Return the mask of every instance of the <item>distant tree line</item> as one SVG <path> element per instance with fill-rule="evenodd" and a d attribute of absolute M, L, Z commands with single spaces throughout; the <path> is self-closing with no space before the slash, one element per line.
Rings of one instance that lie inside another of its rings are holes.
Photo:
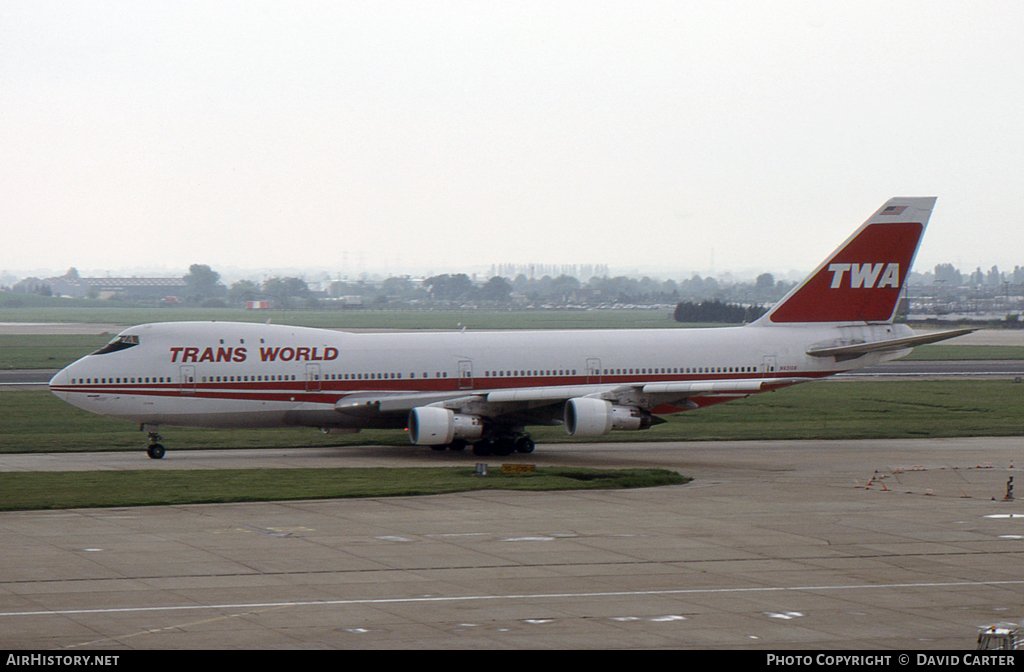
<path fill-rule="evenodd" d="M 745 306 L 725 303 L 716 299 L 714 300 L 705 300 L 698 303 L 690 302 L 682 302 L 678 303 L 674 312 L 674 318 L 677 322 L 690 323 L 740 323 L 751 322 L 762 316 L 767 310 L 764 306 L 758 305 Z"/>
<path fill-rule="evenodd" d="M 314 292 L 303 277 L 274 277 L 260 281 L 244 279 L 226 287 L 219 273 L 206 264 L 192 264 L 183 278 L 186 286 L 181 294 L 168 290 L 185 303 L 213 307 L 236 306 L 251 300 L 266 300 L 281 308 L 314 308 L 332 305 L 359 305 L 372 308 L 429 303 L 448 306 L 475 305 L 538 307 L 652 305 L 676 305 L 683 301 L 691 305 L 773 305 L 795 286 L 794 282 L 775 279 L 771 273 L 762 273 L 753 281 L 733 281 L 727 274 L 719 278 L 694 274 L 682 281 L 602 275 L 583 280 L 571 275 L 528 277 L 520 272 L 515 278 L 494 276 L 482 283 L 464 273 L 442 274 L 416 281 L 408 276 L 333 281 L 321 273 Z M 1015 266 L 1012 271 L 1002 271 L 995 265 L 985 272 L 979 267 L 972 272 L 962 271 L 951 264 L 942 262 L 929 271 L 911 273 L 909 285 L 945 296 L 963 296 L 968 290 L 1007 296 L 1024 294 L 1024 266 Z M 26 278 L 0 290 L 20 294 L 49 296 L 63 293 L 53 280 L 79 280 L 79 272 L 72 267 L 62 278 Z M 118 300 L 156 301 L 139 290 L 125 291 L 111 297 Z M 359 296 L 359 302 L 329 301 Z M 750 318 L 729 316 L 724 321 L 742 321 Z M 86 298 L 98 298 L 99 292 L 92 288 Z"/>
<path fill-rule="evenodd" d="M 695 274 L 681 281 L 621 276 L 595 276 L 585 281 L 569 275 L 530 277 L 520 273 L 515 279 L 496 275 L 481 283 L 464 273 L 440 274 L 417 281 L 408 276 L 390 277 L 384 279 L 332 280 L 322 275 L 315 292 L 303 277 L 273 277 L 261 281 L 242 279 L 226 287 L 219 273 L 206 264 L 192 264 L 182 279 L 186 286 L 174 297 L 185 303 L 210 307 L 238 306 L 248 301 L 269 301 L 276 307 L 289 309 L 325 307 L 331 305 L 381 308 L 391 305 L 430 303 L 449 305 L 514 305 L 528 307 L 556 306 L 673 305 L 682 300 L 716 299 L 733 303 L 772 302 L 782 296 L 793 284 L 774 280 L 771 274 L 760 274 L 755 282 L 732 282 Z M 44 280 L 30 278 L 19 282 L 11 291 L 26 294 L 54 293 Z M 121 300 L 154 300 L 126 292 L 113 298 Z M 65 277 L 78 278 L 77 270 L 71 269 Z M 360 301 L 329 301 L 357 297 Z"/>
<path fill-rule="evenodd" d="M 188 273 L 183 278 L 186 284 L 186 301 L 209 307 L 223 307 L 258 300 L 269 300 L 284 308 L 316 307 L 316 300 L 304 279 L 293 277 L 272 277 L 260 284 L 250 280 L 241 280 L 235 283 L 229 288 L 220 282 L 220 274 L 207 265 L 192 264 Z"/>

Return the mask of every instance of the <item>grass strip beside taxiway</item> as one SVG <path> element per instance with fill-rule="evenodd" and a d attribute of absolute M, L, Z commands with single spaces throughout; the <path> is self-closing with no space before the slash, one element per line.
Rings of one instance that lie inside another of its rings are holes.
<path fill-rule="evenodd" d="M 576 468 L 537 468 L 535 473 L 504 475 L 499 467 L 492 467 L 488 476 L 475 476 L 473 467 L 392 468 L 327 468 L 96 471 L 54 472 L 0 472 L 0 511 L 116 507 L 264 501 L 429 495 L 489 489 L 527 491 L 638 488 L 687 483 L 691 479 L 666 469 L 634 469 L 612 470 Z"/>

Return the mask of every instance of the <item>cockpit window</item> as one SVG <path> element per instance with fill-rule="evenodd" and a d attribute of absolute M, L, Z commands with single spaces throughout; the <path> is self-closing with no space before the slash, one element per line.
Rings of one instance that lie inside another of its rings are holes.
<path fill-rule="evenodd" d="M 136 335 L 119 335 L 102 348 L 90 354 L 100 355 L 118 351 L 133 347 L 139 344 L 139 337 Z"/>

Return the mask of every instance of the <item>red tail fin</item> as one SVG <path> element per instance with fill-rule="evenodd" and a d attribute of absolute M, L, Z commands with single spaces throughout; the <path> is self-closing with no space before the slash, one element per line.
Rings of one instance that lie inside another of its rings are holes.
<path fill-rule="evenodd" d="M 908 275 L 936 198 L 892 198 L 869 219 L 801 284 L 780 301 L 761 319 L 776 323 L 811 322 L 891 322 L 895 313 L 901 289 Z"/>

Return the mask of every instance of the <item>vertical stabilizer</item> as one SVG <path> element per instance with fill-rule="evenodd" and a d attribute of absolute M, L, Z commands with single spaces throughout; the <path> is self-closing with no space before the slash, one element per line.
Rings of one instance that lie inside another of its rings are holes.
<path fill-rule="evenodd" d="M 908 276 L 922 236 L 936 199 L 932 197 L 908 198 L 891 198 L 801 284 L 788 294 L 756 323 L 891 322 L 894 317 L 901 290 Z"/>

